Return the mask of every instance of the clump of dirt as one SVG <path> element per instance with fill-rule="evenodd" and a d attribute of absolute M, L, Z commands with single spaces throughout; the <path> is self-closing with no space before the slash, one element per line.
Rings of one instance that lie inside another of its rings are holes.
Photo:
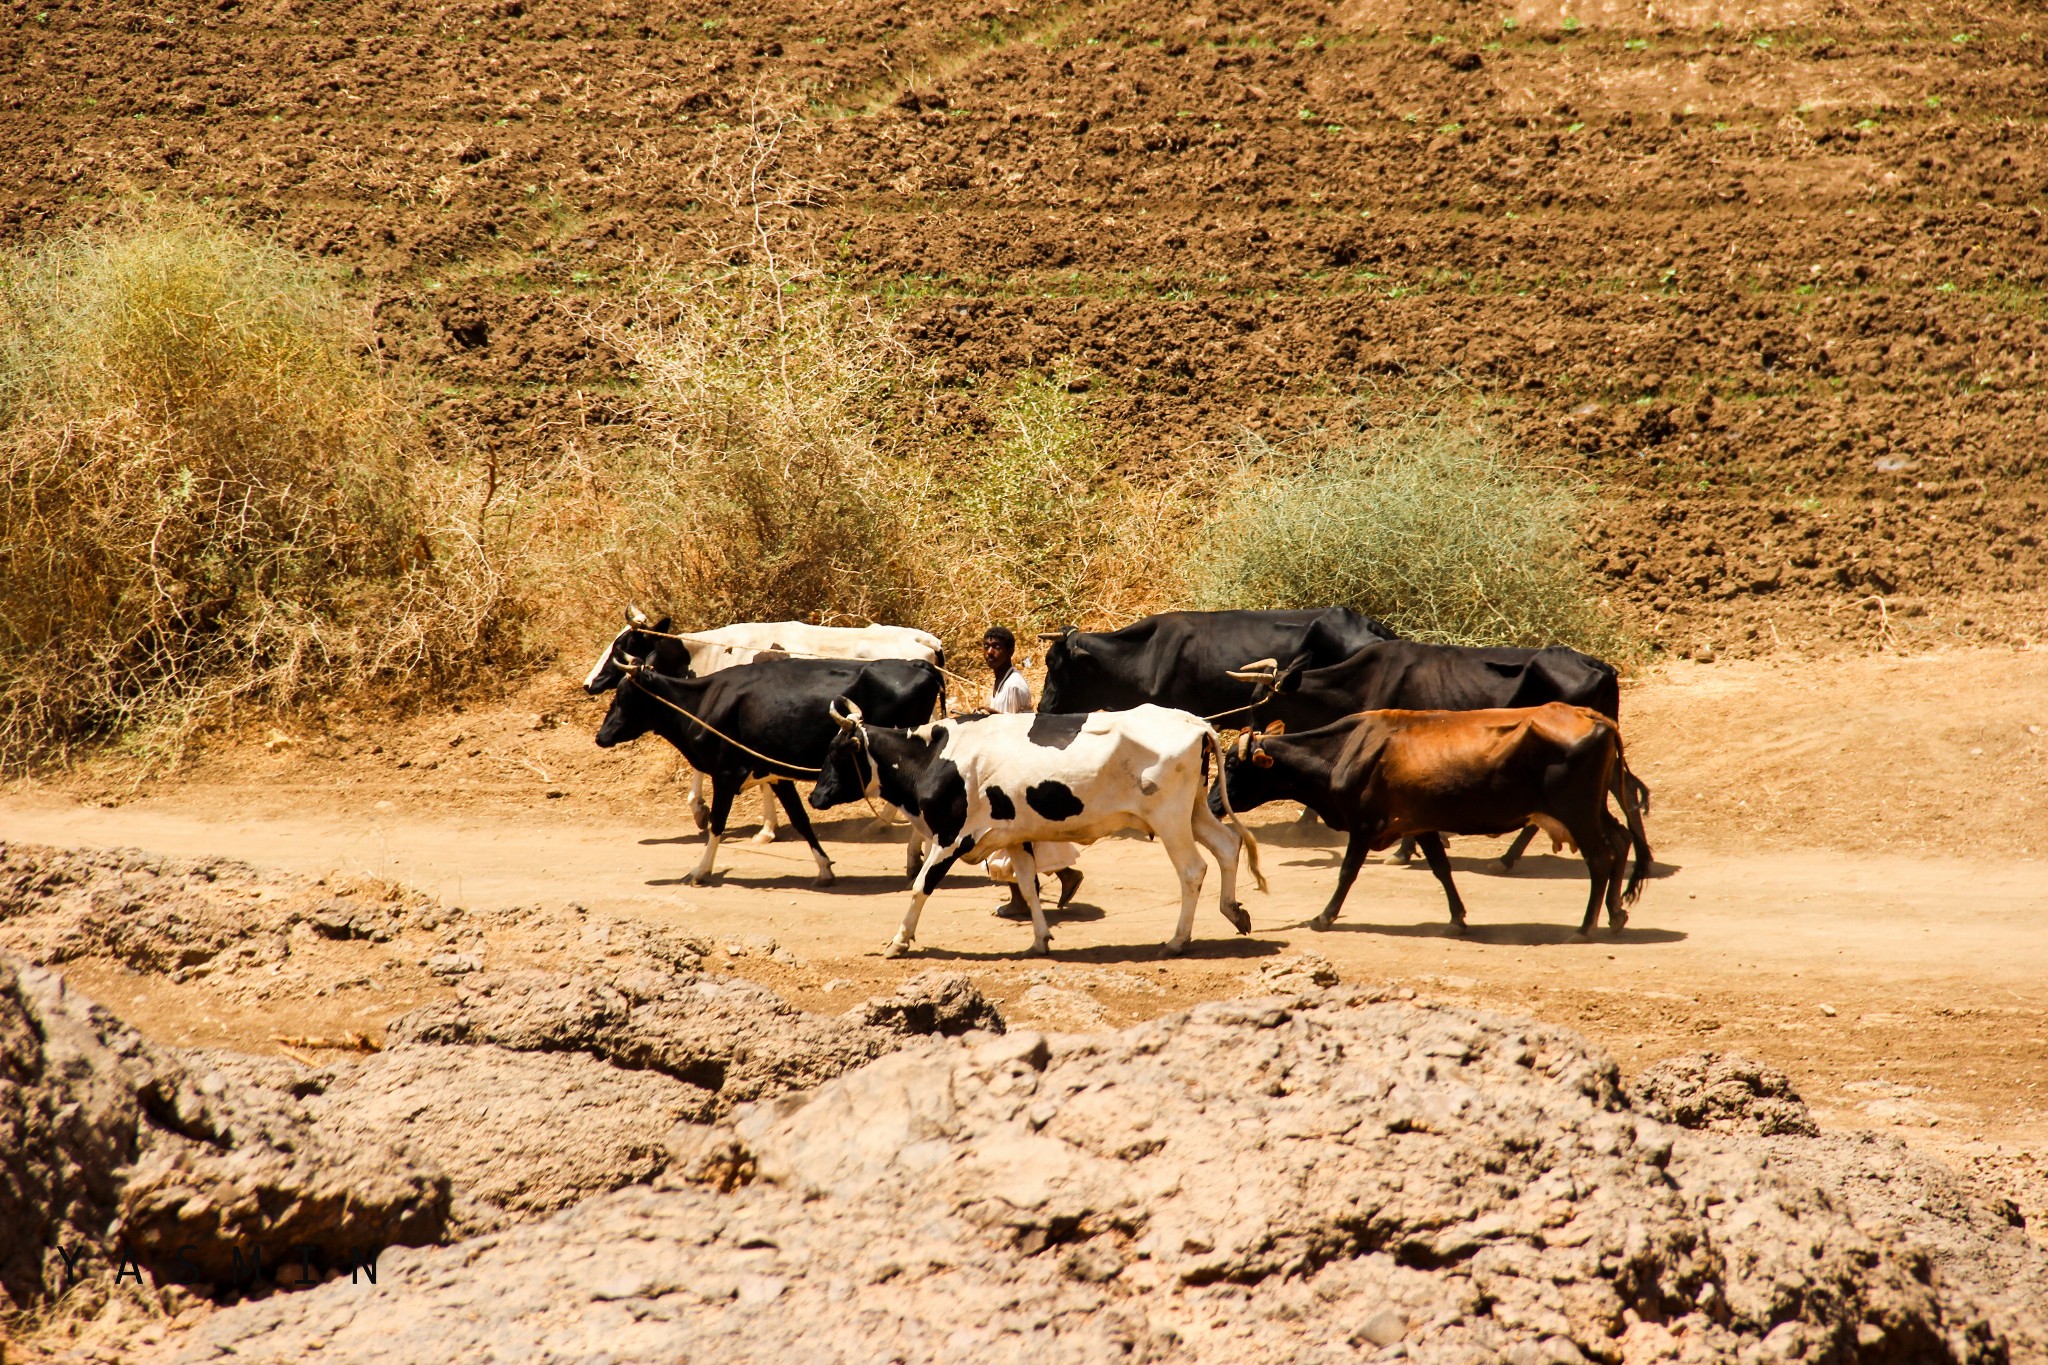
<path fill-rule="evenodd" d="M 1769 1135 L 1786 1134 L 1815 1137 L 1819 1130 L 1786 1074 L 1743 1057 L 1709 1052 L 1665 1059 L 1641 1072 L 1629 1086 L 1630 1101 L 1639 1112 L 1684 1128 Z"/>
<path fill-rule="evenodd" d="M 582 1052 L 624 1068 L 653 1070 L 690 1086 L 702 1096 L 691 1121 L 706 1122 L 740 1103 L 793 1089 L 810 1088 L 924 1033 L 960 1033 L 971 1027 L 1002 1026 L 999 1013 L 965 977 L 926 975 L 892 996 L 878 997 L 837 1020 L 804 1013 L 751 982 L 638 970 L 608 978 L 533 972 L 483 975 L 463 983 L 452 1002 L 426 1006 L 391 1021 L 386 1037 L 390 1044 L 487 1044 L 517 1052 Z"/>
<path fill-rule="evenodd" d="M 1113 1034 L 932 1037 L 809 1091 L 741 1109 L 728 1122 L 677 1131 L 678 1172 L 472 1248 L 395 1252 L 390 1285 L 339 1284 L 210 1317 L 179 1346 L 178 1358 L 296 1358 L 320 1341 L 322 1359 L 474 1356 L 600 1340 L 621 1354 L 787 1360 L 955 1355 L 982 1360 L 1351 1361 L 1374 1351 L 1421 1361 L 1739 1359 L 1991 1362 L 2041 1351 L 2048 1259 L 2001 1216 L 1931 1167 L 1910 1229 L 1868 1177 L 1893 1155 L 1872 1143 L 1685 1129 L 1630 1110 L 1613 1063 L 1568 1032 L 1473 1011 L 1417 1005 L 1340 987 L 1307 995 L 1211 1003 Z"/>

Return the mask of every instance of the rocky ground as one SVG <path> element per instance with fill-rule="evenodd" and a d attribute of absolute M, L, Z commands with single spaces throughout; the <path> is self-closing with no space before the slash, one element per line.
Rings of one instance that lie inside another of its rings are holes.
<path fill-rule="evenodd" d="M 11 951 L 0 968 L 0 1216 L 11 1230 L 0 1272 L 27 1359 L 476 1359 L 542 1351 L 549 1359 L 1353 1361 L 1361 1359 L 1987 1361 L 2048 1359 L 2048 1262 L 2003 1194 L 1874 1134 L 1822 1134 L 1782 1072 L 1715 1052 L 1666 1058 L 1625 1084 L 1612 1060 L 1571 1031 L 1338 980 L 1313 953 L 1267 961 L 1238 1000 L 1202 1004 L 1115 1032 L 1016 1032 L 965 978 L 928 973 L 836 1017 L 798 1011 L 764 988 L 702 970 L 709 946 L 662 935 L 584 937 L 579 971 L 461 972 L 372 1038 L 297 1037 L 272 1056 L 153 1043 L 43 964 L 116 950 L 153 973 L 246 970 L 237 942 L 259 944 L 270 984 L 352 945 L 403 945 L 446 912 L 415 892 L 373 902 L 220 860 L 197 864 L 13 846 L 6 849 L 0 918 Z M 542 933 L 557 917 L 533 910 L 464 926 L 485 935 Z M 88 942 L 90 921 L 120 920 L 122 938 Z M 225 905 L 247 916 L 240 935 L 220 932 Z"/>

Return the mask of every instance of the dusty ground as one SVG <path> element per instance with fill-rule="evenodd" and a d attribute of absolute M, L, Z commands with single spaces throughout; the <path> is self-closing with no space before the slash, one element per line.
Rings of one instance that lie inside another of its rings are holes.
<path fill-rule="evenodd" d="M 906 338 L 939 372 L 918 457 L 962 449 L 1017 372 L 1071 352 L 1095 371 L 1104 427 L 1134 467 L 1222 457 L 1246 427 L 1267 432 L 1412 405 L 1448 385 L 1496 415 L 1531 458 L 1589 478 L 1602 504 L 1584 549 L 1615 595 L 1673 651 L 1771 652 L 1784 643 L 2042 639 L 2043 495 L 2043 83 L 2038 12 L 2028 6 L 1897 3 L 1654 4 L 1218 3 L 699 5 L 502 0 L 424 7 L 388 0 L 335 4 L 21 2 L 0 16 L 0 146 L 15 171 L 0 188 L 0 239 L 26 243 L 150 195 L 211 204 L 332 261 L 374 311 L 382 352 L 418 369 L 467 438 L 513 456 L 606 437 L 627 372 L 590 323 L 630 294 L 645 265 L 737 241 L 722 201 L 750 110 L 803 110 L 809 119 L 765 166 L 771 187 L 802 183 L 790 239 L 904 317 Z"/>
<path fill-rule="evenodd" d="M 1786 1070 L 1826 1125 L 1894 1128 L 1918 1146 L 1995 1173 L 2029 1214 L 2048 1214 L 2048 1104 L 2040 1089 L 2048 1037 L 2048 943 L 2038 931 L 2048 892 L 2039 816 L 2048 808 L 2048 654 L 1999 650 L 1805 664 L 1688 664 L 1630 689 L 1623 702 L 1633 764 L 1657 792 L 1650 826 L 1660 871 L 1621 938 L 1570 943 L 1585 893 L 1576 860 L 1538 856 L 1511 877 L 1487 868 L 1488 841 L 1459 841 L 1453 853 L 1476 929 L 1468 940 L 1446 937 L 1441 893 L 1424 870 L 1369 866 L 1334 933 L 1299 927 L 1327 895 L 1338 850 L 1328 831 L 1294 825 L 1291 811 L 1259 812 L 1273 892 L 1247 896 L 1255 932 L 1238 939 L 1206 905 L 1188 959 L 1155 961 L 1178 901 L 1156 848 L 1124 838 L 1089 849 L 1077 908 L 1056 922 L 1053 962 L 1022 959 L 1025 931 L 990 918 L 996 892 L 978 877 L 955 877 L 927 910 L 918 958 L 889 962 L 878 955 L 903 909 L 900 847 L 861 816 L 823 825 L 840 884 L 817 891 L 801 844 L 726 843 L 718 885 L 676 886 L 698 854 L 667 755 L 650 742 L 605 755 L 588 742 L 602 705 L 549 678 L 507 707 L 370 733 L 301 734 L 219 753 L 179 779 L 125 792 L 104 773 L 67 785 L 15 786 L 0 803 L 7 838 L 70 846 L 132 846 L 179 857 L 223 855 L 344 885 L 387 879 L 493 915 L 488 935 L 317 943 L 295 954 L 292 990 L 274 993 L 249 974 L 172 979 L 97 959 L 66 966 L 76 983 L 161 1041 L 275 1051 L 275 1035 L 342 1037 L 451 990 L 426 962 L 436 952 L 476 952 L 483 967 L 572 966 L 605 949 L 498 916 L 508 906 L 581 904 L 593 915 L 663 928 L 719 945 L 722 969 L 761 981 L 806 1008 L 836 1012 L 935 963 L 963 968 L 1014 1020 L 1070 1029 L 1127 1022 L 1233 992 L 1262 959 L 1312 946 L 1345 976 L 1580 1027 L 1632 1070 L 1664 1056 L 1705 1047 L 1748 1054 Z"/>

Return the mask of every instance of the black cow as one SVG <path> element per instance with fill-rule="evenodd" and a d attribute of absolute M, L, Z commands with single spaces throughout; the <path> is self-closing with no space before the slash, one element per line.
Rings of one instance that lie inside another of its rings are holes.
<path fill-rule="evenodd" d="M 1252 667 L 1235 669 L 1233 678 L 1255 688 L 1251 717 L 1260 725 L 1279 719 L 1289 731 L 1313 730 L 1365 710 L 1398 709 L 1459 711 L 1528 707 L 1554 702 L 1586 707 L 1617 721 L 1620 696 L 1616 669 L 1599 658 L 1560 646 L 1540 648 L 1470 647 L 1399 640 L 1367 646 L 1338 663 L 1308 668 L 1268 656 Z M 1534 836 L 1534 827 L 1525 830 L 1502 856 L 1502 865 L 1511 868 Z M 1649 809 L 1649 790 L 1631 776 L 1637 802 Z"/>
<path fill-rule="evenodd" d="M 1608 717 L 1588 708 L 1552 703 L 1530 708 L 1441 711 L 1377 710 L 1360 713 L 1300 735 L 1244 733 L 1225 757 L 1221 787 L 1230 807 L 1248 810 L 1275 798 L 1302 802 L 1350 837 L 1333 896 L 1310 927 L 1330 928 L 1367 852 L 1413 836 L 1445 891 L 1454 933 L 1465 932 L 1465 908 L 1452 881 L 1441 834 L 1488 835 L 1534 826 L 1578 847 L 1592 880 L 1580 935 L 1591 933 L 1604 900 L 1611 930 L 1620 931 L 1652 861 L 1617 725 Z M 1628 818 L 1625 829 L 1606 809 L 1611 795 Z M 1624 888 L 1622 872 L 1632 843 L 1636 863 Z"/>
<path fill-rule="evenodd" d="M 709 879 L 734 797 L 749 779 L 781 778 L 773 788 L 791 822 L 808 843 L 818 864 L 817 886 L 833 883 L 831 866 L 788 779 L 817 777 L 840 727 L 829 710 L 835 699 L 848 698 L 879 723 L 907 727 L 928 721 L 941 693 L 942 677 L 932 664 L 907 660 L 862 661 L 787 659 L 744 664 L 700 678 L 668 678 L 631 659 L 595 741 L 605 749 L 654 731 L 675 746 L 696 770 L 712 778 L 713 796 L 706 846 L 699 865 L 681 880 L 700 884 Z"/>
<path fill-rule="evenodd" d="M 1307 610 L 1176 612 L 1150 616 L 1114 632 L 1094 633 L 1070 629 L 1047 640 L 1045 685 L 1038 710 L 1046 714 L 1128 709 L 1150 703 L 1225 721 L 1252 701 L 1253 687 L 1228 675 L 1253 660 L 1272 659 L 1293 667 L 1318 667 L 1345 659 L 1371 643 L 1398 638 L 1389 626 L 1346 607 Z"/>

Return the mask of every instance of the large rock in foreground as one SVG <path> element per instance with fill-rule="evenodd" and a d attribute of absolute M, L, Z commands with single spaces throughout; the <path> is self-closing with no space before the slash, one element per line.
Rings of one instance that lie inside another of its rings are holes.
<path fill-rule="evenodd" d="M 70 1291 L 76 1308 L 118 1286 L 108 1264 L 126 1252 L 154 1270 L 176 1263 L 209 1280 L 224 1281 L 241 1272 L 232 1255 L 262 1256 L 266 1265 L 288 1260 L 297 1246 L 317 1245 L 341 1257 L 438 1239 L 446 1224 L 451 1194 L 446 1176 L 412 1156 L 401 1138 L 366 1149 L 319 1132 L 289 1094 L 236 1083 L 150 1043 L 102 1007 L 69 990 L 59 975 L 0 956 L 0 1307 L 25 1308 Z"/>
<path fill-rule="evenodd" d="M 1463 1010 L 1407 1005 L 1341 989 L 1308 996 L 1218 1003 L 1103 1037 L 976 1036 L 920 1042 L 802 1094 L 762 1101 L 721 1124 L 677 1127 L 671 1176 L 454 1249 L 393 1252 L 377 1287 L 342 1283 L 217 1313 L 177 1347 L 179 1359 L 455 1360 L 459 1359 L 841 1361 L 1541 1361 L 1608 1360 L 1997 1361 L 2040 1357 L 2048 1275 L 2038 1248 L 1936 1168 L 1920 1167 L 1911 1220 L 1883 1193 L 1898 1152 L 1855 1140 L 1688 1130 L 1629 1111 L 1612 1064 L 1570 1033 Z"/>

